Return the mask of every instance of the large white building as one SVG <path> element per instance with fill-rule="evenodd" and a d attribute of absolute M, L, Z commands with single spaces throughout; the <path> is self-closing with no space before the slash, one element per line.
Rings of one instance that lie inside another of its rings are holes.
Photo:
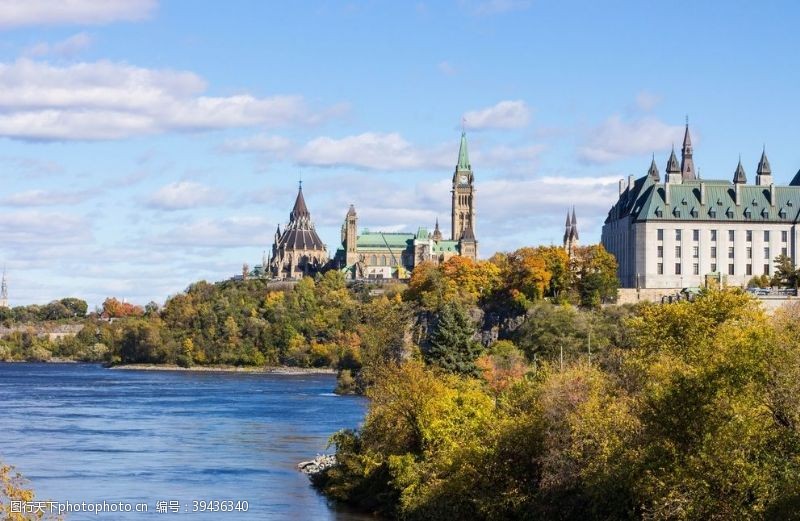
<path fill-rule="evenodd" d="M 800 240 L 800 171 L 788 186 L 775 186 L 767 155 L 763 152 L 757 167 L 755 184 L 748 184 L 745 171 L 740 160 L 731 181 L 698 179 L 693 162 L 691 139 L 687 123 L 680 165 L 673 150 L 667 163 L 665 180 L 662 184 L 654 158 L 647 174 L 639 179 L 630 176 L 627 181 L 620 180 L 618 200 L 611 209 L 603 226 L 601 240 L 605 248 L 617 257 L 621 288 L 685 288 L 702 286 L 709 276 L 729 285 L 744 285 L 754 276 L 773 275 L 775 258 L 782 254 L 787 255 L 796 263 L 799 255 L 798 244 Z"/>

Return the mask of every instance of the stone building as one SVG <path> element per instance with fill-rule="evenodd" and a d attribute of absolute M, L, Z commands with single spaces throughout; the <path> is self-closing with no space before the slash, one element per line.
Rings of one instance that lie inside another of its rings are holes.
<path fill-rule="evenodd" d="M 290 214 L 289 222 L 282 232 L 278 226 L 270 257 L 266 263 L 268 276 L 275 279 L 297 279 L 320 272 L 329 261 L 328 253 L 324 244 L 319 237 L 314 227 L 311 216 L 304 199 L 301 182 L 294 206 Z"/>
<path fill-rule="evenodd" d="M 731 180 L 700 179 L 695 169 L 690 131 L 687 123 L 679 164 L 674 149 L 667 160 L 665 180 L 662 184 L 654 157 L 646 175 L 636 179 L 632 176 L 619 184 L 619 198 L 610 210 L 603 226 L 601 239 L 603 246 L 617 258 L 621 287 L 642 289 L 657 288 L 687 288 L 703 286 L 709 278 L 731 285 L 745 285 L 753 276 L 772 275 L 774 271 L 774 259 L 783 253 L 797 263 L 800 234 L 800 171 L 787 186 L 776 186 L 766 152 L 762 151 L 756 170 L 755 184 L 748 184 L 746 172 L 740 158 Z"/>
<path fill-rule="evenodd" d="M 432 233 L 425 227 L 419 227 L 416 233 L 402 233 L 372 232 L 367 229 L 358 231 L 358 216 L 355 208 L 351 205 L 345 217 L 341 233 L 342 246 L 336 253 L 334 264 L 352 279 L 403 279 L 408 277 L 415 266 L 424 261 L 443 262 L 454 256 L 464 256 L 476 259 L 478 254 L 475 233 L 476 214 L 475 207 L 475 180 L 469 159 L 466 135 L 462 132 L 457 163 L 453 174 L 451 194 L 451 239 L 444 239 L 437 220 Z"/>

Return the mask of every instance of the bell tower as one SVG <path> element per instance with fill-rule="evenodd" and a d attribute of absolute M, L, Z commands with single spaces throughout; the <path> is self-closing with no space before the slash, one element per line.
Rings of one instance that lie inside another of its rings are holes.
<path fill-rule="evenodd" d="M 452 216 L 451 240 L 461 240 L 467 229 L 471 229 L 474 241 L 475 221 L 475 197 L 474 178 L 468 155 L 466 135 L 462 130 L 458 161 L 453 175 L 452 188 Z"/>

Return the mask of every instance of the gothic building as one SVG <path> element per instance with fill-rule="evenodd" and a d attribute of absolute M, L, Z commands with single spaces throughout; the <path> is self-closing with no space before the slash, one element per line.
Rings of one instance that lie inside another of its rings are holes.
<path fill-rule="evenodd" d="M 563 246 L 567 253 L 569 258 L 573 258 L 575 251 L 579 244 L 579 237 L 576 216 L 574 207 L 573 206 L 571 218 L 569 210 L 567 211 L 565 229 L 563 240 Z"/>
<path fill-rule="evenodd" d="M 290 214 L 289 222 L 282 233 L 279 225 L 276 232 L 271 254 L 266 264 L 268 266 L 267 273 L 271 278 L 280 279 L 297 279 L 307 275 L 316 273 L 323 269 L 329 260 L 326 248 L 316 232 L 303 195 L 301 182 L 294 206 Z"/>
<path fill-rule="evenodd" d="M 358 217 L 355 208 L 351 205 L 345 217 L 341 232 L 342 246 L 337 252 L 334 261 L 335 265 L 353 279 L 366 278 L 370 279 L 407 278 L 416 265 L 424 261 L 440 263 L 454 256 L 463 256 L 476 259 L 478 254 L 475 233 L 476 214 L 475 207 L 475 178 L 469 161 L 466 135 L 462 132 L 458 158 L 452 179 L 451 234 L 449 239 L 444 238 L 437 219 L 432 233 L 425 227 L 419 227 L 416 233 L 371 232 L 367 229 L 358 230 Z"/>
<path fill-rule="evenodd" d="M 602 230 L 602 244 L 618 260 L 618 273 L 622 288 L 652 289 L 702 287 L 710 278 L 731 285 L 745 285 L 753 276 L 772 275 L 775 269 L 774 258 L 786 254 L 795 264 L 800 256 L 800 171 L 786 187 L 776 184 L 764 149 L 756 169 L 755 184 L 748 184 L 747 175 L 740 159 L 730 180 L 701 179 L 695 170 L 691 137 L 687 122 L 679 164 L 674 149 L 666 163 L 666 174 L 663 184 L 654 157 L 646 174 L 637 179 L 620 180 L 618 201 L 610 209 Z"/>

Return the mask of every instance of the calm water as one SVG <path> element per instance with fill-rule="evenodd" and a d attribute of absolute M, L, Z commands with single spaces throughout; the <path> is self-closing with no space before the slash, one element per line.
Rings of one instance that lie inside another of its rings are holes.
<path fill-rule="evenodd" d="M 350 521 L 369 518 L 332 509 L 309 485 L 307 478 L 296 470 L 295 464 L 325 450 L 327 437 L 339 429 L 357 427 L 366 409 L 364 399 L 331 395 L 336 380 L 333 375 L 284 375 L 108 370 L 96 365 L 72 364 L 0 364 L 0 461 L 12 464 L 30 480 L 39 497 L 58 501 L 148 503 L 149 514 L 69 514 L 68 520 L 97 519 L 273 519 Z M 193 500 L 247 500 L 249 512 L 192 513 Z M 155 513 L 158 501 L 180 501 L 180 513 Z"/>

